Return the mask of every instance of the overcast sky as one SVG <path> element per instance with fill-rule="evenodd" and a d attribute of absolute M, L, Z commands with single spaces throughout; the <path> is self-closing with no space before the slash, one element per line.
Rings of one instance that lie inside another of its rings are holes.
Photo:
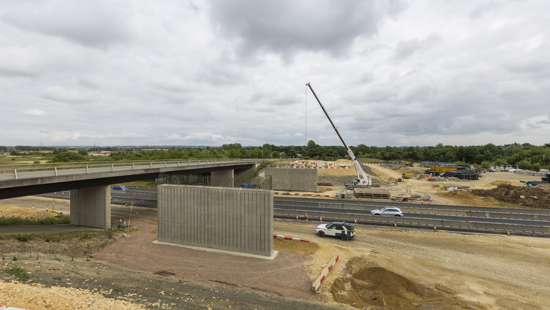
<path fill-rule="evenodd" d="M 293 145 L 305 145 L 307 105 L 307 137 L 322 145 L 340 145 L 338 138 L 305 83 L 309 81 L 349 145 L 387 146 L 448 144 L 453 145 L 505 144 L 513 142 L 539 144 L 550 142 L 550 0 L 505 1 L 463 0 L 459 1 L 423 0 L 335 0 L 289 1 L 225 0 L 201 1 L 1 0 L 0 8 L 0 145 L 219 145 L 227 143 Z"/>

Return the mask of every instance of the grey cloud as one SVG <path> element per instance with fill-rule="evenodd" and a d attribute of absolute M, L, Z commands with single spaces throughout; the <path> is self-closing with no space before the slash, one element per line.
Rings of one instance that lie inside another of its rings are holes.
<path fill-rule="evenodd" d="M 399 42 L 394 50 L 393 59 L 400 60 L 404 59 L 409 57 L 415 53 L 426 50 L 443 40 L 438 34 L 433 34 L 422 40 L 417 39 L 403 40 Z"/>
<path fill-rule="evenodd" d="M 334 56 L 345 55 L 355 39 L 362 37 L 371 37 L 378 32 L 380 23 L 387 17 L 395 17 L 406 8 L 406 3 L 401 0 L 387 0 L 365 1 L 356 0 L 344 1 L 330 0 L 308 1 L 295 1 L 213 0 L 210 10 L 210 19 L 222 34 L 238 38 L 238 52 L 241 57 L 245 58 L 261 53 L 270 53 L 279 55 L 288 62 L 300 51 L 326 52 Z"/>
<path fill-rule="evenodd" d="M 86 1 L 72 1 L 50 0 L 52 1 L 28 2 L 16 1 L 11 10 L 5 10 L 0 17 L 3 21 L 15 27 L 31 32 L 63 38 L 74 43 L 94 48 L 105 49 L 117 44 L 128 42 L 131 38 L 130 30 L 126 20 L 127 16 L 121 15 L 110 11 L 106 5 L 102 5 L 101 1 L 90 0 Z"/>
<path fill-rule="evenodd" d="M 487 13 L 491 11 L 494 11 L 499 9 L 502 8 L 503 4 L 504 1 L 488 1 L 479 5 L 474 9 L 470 12 L 469 18 L 473 20 L 477 19 L 481 17 Z"/>

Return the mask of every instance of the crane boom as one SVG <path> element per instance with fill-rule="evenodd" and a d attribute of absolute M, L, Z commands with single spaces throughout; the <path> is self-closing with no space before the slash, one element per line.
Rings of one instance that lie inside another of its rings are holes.
<path fill-rule="evenodd" d="M 313 89 L 309 82 L 305 85 L 308 86 L 311 91 L 331 124 L 349 154 L 351 159 L 354 164 L 358 177 L 359 185 L 366 185 L 371 186 L 372 182 L 370 178 L 366 174 L 357 160 L 352 150 L 349 148 L 331 119 L 329 115 L 316 94 Z"/>

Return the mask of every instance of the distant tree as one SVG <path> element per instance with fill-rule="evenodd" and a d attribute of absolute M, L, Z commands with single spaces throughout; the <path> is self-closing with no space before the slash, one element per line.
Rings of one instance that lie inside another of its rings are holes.
<path fill-rule="evenodd" d="M 520 169 L 529 170 L 532 168 L 532 164 L 528 161 L 526 160 L 522 160 L 517 163 L 517 165 Z"/>
<path fill-rule="evenodd" d="M 77 152 L 81 155 L 84 156 L 88 156 L 88 154 L 87 150 L 83 149 L 81 149 Z"/>
<path fill-rule="evenodd" d="M 481 162 L 481 168 L 485 169 L 489 169 L 490 167 L 490 162 L 486 161 L 482 161 L 484 162 Z"/>
<path fill-rule="evenodd" d="M 531 170 L 537 172 L 539 172 L 541 168 L 541 164 L 539 163 L 534 163 L 533 165 L 532 163 L 532 167 Z"/>
<path fill-rule="evenodd" d="M 297 153 L 295 149 L 291 148 L 288 152 L 288 156 L 292 158 L 296 158 L 298 153 Z"/>
<path fill-rule="evenodd" d="M 84 161 L 87 159 L 86 158 L 78 153 L 70 152 L 66 151 L 68 152 L 64 152 L 56 154 L 50 161 L 50 162 L 56 163 L 54 162 L 69 162 L 80 161 Z"/>
<path fill-rule="evenodd" d="M 271 153 L 272 158 L 280 158 L 281 156 L 280 157 L 280 153 L 281 152 L 275 151 Z"/>

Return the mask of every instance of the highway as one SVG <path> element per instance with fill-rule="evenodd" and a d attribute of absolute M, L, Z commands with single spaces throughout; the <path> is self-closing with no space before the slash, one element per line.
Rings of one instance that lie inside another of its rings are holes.
<path fill-rule="evenodd" d="M 510 227 L 519 226 L 523 227 L 530 226 L 541 228 L 550 227 L 550 210 L 526 209 L 494 208 L 463 206 L 435 205 L 400 203 L 389 201 L 385 202 L 355 199 L 351 200 L 322 199 L 274 197 L 274 216 L 281 218 L 293 218 L 298 214 L 301 220 L 305 219 L 305 213 L 314 214 L 317 220 L 320 216 L 328 218 L 359 218 L 366 223 L 376 225 L 387 225 L 396 221 L 422 222 L 427 220 L 440 221 L 441 225 L 452 222 L 457 223 L 466 223 L 469 229 L 474 230 L 487 224 L 496 224 L 504 233 Z M 112 190 L 113 204 L 123 204 L 156 208 L 157 193 L 155 189 L 130 188 L 129 191 Z M 372 216 L 369 211 L 388 206 L 400 207 L 404 212 L 406 217 L 386 217 Z M 42 196 L 68 199 L 69 191 L 46 194 Z M 151 213 L 152 218 L 155 213 Z"/>

